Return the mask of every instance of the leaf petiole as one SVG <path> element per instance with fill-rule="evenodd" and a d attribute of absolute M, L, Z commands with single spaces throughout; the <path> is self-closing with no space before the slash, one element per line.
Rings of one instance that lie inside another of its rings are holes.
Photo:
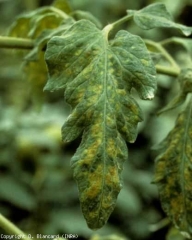
<path fill-rule="evenodd" d="M 180 68 L 176 62 L 172 57 L 166 50 L 162 45 L 161 43 L 157 43 L 153 41 L 145 39 L 146 40 L 144 40 L 147 46 L 151 46 L 153 47 L 164 56 L 167 61 L 171 64 L 172 68 L 174 68 L 174 71 L 179 72 L 180 72 Z"/>
<path fill-rule="evenodd" d="M 111 26 L 112 24 L 112 29 L 128 21 L 133 18 L 133 15 L 127 15 L 122 18 L 110 24 Z"/>
<path fill-rule="evenodd" d="M 12 223 L 6 218 L 1 214 L 0 215 L 0 226 L 4 231 L 5 229 L 6 233 L 14 235 L 15 237 L 17 236 L 15 235 L 22 236 L 22 239 L 27 240 L 31 239 L 23 232 Z"/>
<path fill-rule="evenodd" d="M 34 46 L 34 41 L 29 39 L 20 38 L 10 37 L 0 36 L 0 48 L 10 48 L 27 49 L 32 49 Z"/>
<path fill-rule="evenodd" d="M 109 33 L 113 28 L 113 24 L 108 24 L 108 25 L 104 27 L 102 31 L 107 41 L 108 41 L 108 37 Z"/>
<path fill-rule="evenodd" d="M 51 6 L 50 9 L 54 12 L 58 14 L 58 15 L 64 19 L 70 18 L 69 17 L 66 13 L 55 7 Z"/>
<path fill-rule="evenodd" d="M 173 67 L 172 68 L 165 66 L 159 65 L 155 65 L 155 66 L 157 73 L 158 73 L 174 77 L 178 77 L 179 73 L 180 73 L 180 69 L 177 69 Z"/>

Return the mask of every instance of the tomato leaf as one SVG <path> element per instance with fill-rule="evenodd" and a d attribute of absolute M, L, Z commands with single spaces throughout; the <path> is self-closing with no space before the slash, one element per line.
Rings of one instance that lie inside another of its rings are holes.
<path fill-rule="evenodd" d="M 159 27 L 170 28 L 174 28 L 180 30 L 184 35 L 188 36 L 192 34 L 192 27 L 188 27 L 181 24 L 176 23 L 172 20 L 172 16 L 170 14 L 167 10 L 165 5 L 162 3 L 154 3 L 138 11 L 132 10 L 127 10 L 128 14 L 133 15 L 134 21 L 139 27 L 145 30 L 153 29 L 154 28 Z"/>
<path fill-rule="evenodd" d="M 87 20 L 80 20 L 74 24 L 62 35 L 51 38 L 47 46 L 45 57 L 49 73 L 49 79 L 44 89 L 52 91 L 60 89 L 64 89 L 65 100 L 72 106 L 72 112 L 62 127 L 62 133 L 63 141 L 68 142 L 72 141 L 82 134 L 82 140 L 80 145 L 72 159 L 71 164 L 74 171 L 74 176 L 78 184 L 82 210 L 89 227 L 93 229 L 101 228 L 106 222 L 115 206 L 117 196 L 122 186 L 121 179 L 121 172 L 123 168 L 123 163 L 128 157 L 125 140 L 131 142 L 135 141 L 137 123 L 142 120 L 141 110 L 136 102 L 130 94 L 131 87 L 135 87 L 138 91 L 142 98 L 149 99 L 153 97 L 156 86 L 155 77 L 155 69 L 152 61 L 144 43 L 140 37 L 132 35 L 126 31 L 119 31 L 111 43 L 108 42 L 107 35 L 105 29 L 101 31 L 94 24 Z"/>
<path fill-rule="evenodd" d="M 156 160 L 155 167 L 155 173 L 154 182 L 156 183 L 159 190 L 162 206 L 164 210 L 170 218 L 175 226 L 177 228 L 186 235 L 192 234 L 192 202 L 191 200 L 192 196 L 191 191 L 192 193 L 191 185 L 192 187 L 192 137 L 192 101 L 190 101 L 185 110 L 179 115 L 174 128 L 163 141 L 160 145 L 160 153 Z"/>
<path fill-rule="evenodd" d="M 38 9 L 31 12 L 20 15 L 11 27 L 9 33 L 10 36 L 19 37 L 23 37 L 27 38 L 34 39 L 35 46 L 25 57 L 25 61 L 23 65 L 23 71 L 27 80 L 28 80 L 31 93 L 31 97 L 36 106 L 39 107 L 44 99 L 44 96 L 42 90 L 46 82 L 47 78 L 47 68 L 44 59 L 44 50 L 49 39 L 54 36 L 64 32 L 68 27 L 74 23 L 74 20 L 70 17 L 64 18 L 60 12 L 63 12 L 59 9 L 57 10 L 51 6 L 49 7 L 43 7 Z M 55 7 L 65 8 L 66 2 L 57 0 L 54 4 Z"/>
<path fill-rule="evenodd" d="M 9 30 L 9 36 L 15 37 L 19 37 L 35 39 L 36 38 L 41 34 L 43 30 L 48 29 L 53 29 L 59 26 L 63 20 L 63 18 L 57 13 L 53 12 L 51 7 L 43 7 L 36 10 L 26 13 L 19 15 L 16 20 L 12 25 Z"/>

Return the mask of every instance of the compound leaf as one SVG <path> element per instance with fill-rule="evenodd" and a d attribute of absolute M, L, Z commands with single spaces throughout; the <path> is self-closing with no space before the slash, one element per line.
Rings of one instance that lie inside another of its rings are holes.
<path fill-rule="evenodd" d="M 154 181 L 157 185 L 159 190 L 162 206 L 164 210 L 170 218 L 175 226 L 177 228 L 186 235 L 188 235 L 192 233 L 192 167 L 192 120 L 192 100 L 183 112 L 179 115 L 174 128 L 168 135 L 164 141 L 160 145 L 161 154 L 157 157 L 155 165 L 155 174 Z"/>
<path fill-rule="evenodd" d="M 132 14 L 135 22 L 140 28 L 147 30 L 158 27 L 173 28 L 175 28 L 181 31 L 184 35 L 188 36 L 191 35 L 192 31 L 192 28 L 190 27 L 185 26 L 181 24 L 175 23 L 172 19 L 171 15 L 170 14 L 167 10 L 165 5 L 162 3 L 154 3 L 138 11 L 132 10 L 130 10 L 126 11 L 130 14 Z"/>
<path fill-rule="evenodd" d="M 150 99 L 155 89 L 155 69 L 149 54 L 143 42 L 140 38 L 125 31 L 118 32 L 112 43 L 108 43 L 106 30 L 99 30 L 94 24 L 87 20 L 80 20 L 71 26 L 63 35 L 54 37 L 48 42 L 45 57 L 50 77 L 44 89 L 52 91 L 59 89 L 64 89 L 65 97 L 66 101 L 72 106 L 72 112 L 62 127 L 62 137 L 65 142 L 70 142 L 82 134 L 82 140 L 80 145 L 72 159 L 71 164 L 74 171 L 74 176 L 77 181 L 80 195 L 81 206 L 89 228 L 96 229 L 102 227 L 106 222 L 115 206 L 117 196 L 121 188 L 121 172 L 123 167 L 123 163 L 127 158 L 127 149 L 125 140 L 132 142 L 136 139 L 136 127 L 138 122 L 142 120 L 141 111 L 139 107 L 130 94 L 131 85 L 132 79 L 142 96 Z M 150 73 L 147 74 L 146 67 Z"/>

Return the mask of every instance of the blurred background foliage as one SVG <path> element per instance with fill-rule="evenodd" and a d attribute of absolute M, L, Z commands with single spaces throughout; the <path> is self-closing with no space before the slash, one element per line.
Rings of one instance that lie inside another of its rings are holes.
<path fill-rule="evenodd" d="M 78 193 L 70 165 L 70 160 L 79 143 L 79 139 L 69 144 L 62 144 L 60 129 L 70 111 L 69 107 L 63 100 L 62 92 L 51 93 L 41 92 L 42 101 L 41 106 L 36 100 L 36 93 L 31 87 L 21 67 L 24 53 L 18 54 L 18 50 L 0 49 L 0 187 L 0 212 L 12 221 L 24 231 L 33 234 L 39 233 L 46 234 L 60 234 L 67 233 L 78 234 L 79 239 L 89 239 L 96 240 L 103 239 L 161 240 L 181 240 L 185 238 L 169 225 L 161 208 L 156 187 L 152 183 L 155 154 L 150 148 L 163 139 L 173 126 L 178 110 L 171 111 L 159 117 L 155 113 L 177 94 L 178 85 L 174 78 L 160 75 L 158 77 L 158 90 L 155 99 L 150 102 L 145 102 L 138 99 L 140 105 L 144 113 L 145 121 L 139 125 L 138 138 L 134 144 L 129 144 L 129 159 L 125 164 L 123 173 L 124 187 L 119 195 L 116 208 L 105 227 L 96 232 L 89 230 L 84 219 L 79 206 Z M 192 26 L 192 0 L 164 0 L 160 1 L 150 0 L 139 0 L 135 1 L 121 0 L 70 0 L 72 9 L 89 11 L 105 25 L 124 16 L 127 9 L 139 9 L 155 2 L 164 2 L 176 21 L 189 26 Z M 38 7 L 51 4 L 52 0 L 0 0 L 0 35 L 6 35 L 8 28 L 18 14 L 34 9 Z M 181 37 L 177 31 L 157 29 L 148 31 L 143 31 L 130 22 L 122 27 L 135 34 L 157 41 L 174 36 Z M 191 63 L 185 49 L 172 45 L 170 50 L 181 66 Z M 1 228 L 0 233 L 4 233 Z"/>

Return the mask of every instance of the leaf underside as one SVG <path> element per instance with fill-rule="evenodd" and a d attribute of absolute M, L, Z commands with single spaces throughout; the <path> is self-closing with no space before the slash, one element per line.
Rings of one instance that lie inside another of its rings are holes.
<path fill-rule="evenodd" d="M 109 217 L 115 206 L 117 196 L 121 188 L 121 172 L 123 167 L 123 163 L 128 157 L 126 141 L 133 142 L 136 137 L 136 127 L 138 122 L 142 120 L 141 112 L 139 107 L 129 93 L 132 87 L 136 88 L 142 98 L 149 99 L 153 97 L 156 86 L 155 77 L 155 69 L 147 50 L 143 42 L 139 37 L 132 35 L 125 31 L 118 32 L 112 43 L 108 43 L 106 36 L 106 32 L 98 29 L 94 24 L 87 20 L 80 20 L 70 27 L 63 35 L 54 37 L 48 42 L 45 58 L 49 73 L 49 79 L 44 89 L 52 91 L 59 89 L 64 89 L 64 95 L 66 100 L 72 107 L 72 112 L 62 127 L 62 137 L 65 142 L 70 142 L 82 135 L 82 140 L 80 145 L 72 159 L 71 164 L 74 171 L 74 176 L 78 184 L 81 205 L 83 213 L 89 227 L 93 229 L 101 228 L 105 224 Z"/>
<path fill-rule="evenodd" d="M 168 135 L 164 141 L 160 144 L 160 148 L 161 154 L 157 157 L 155 165 L 155 174 L 154 181 L 158 187 L 163 208 L 174 224 L 181 232 L 185 232 L 187 234 L 192 234 L 192 167 L 192 110 L 192 100 L 183 112 L 179 115 L 174 128 Z"/>

